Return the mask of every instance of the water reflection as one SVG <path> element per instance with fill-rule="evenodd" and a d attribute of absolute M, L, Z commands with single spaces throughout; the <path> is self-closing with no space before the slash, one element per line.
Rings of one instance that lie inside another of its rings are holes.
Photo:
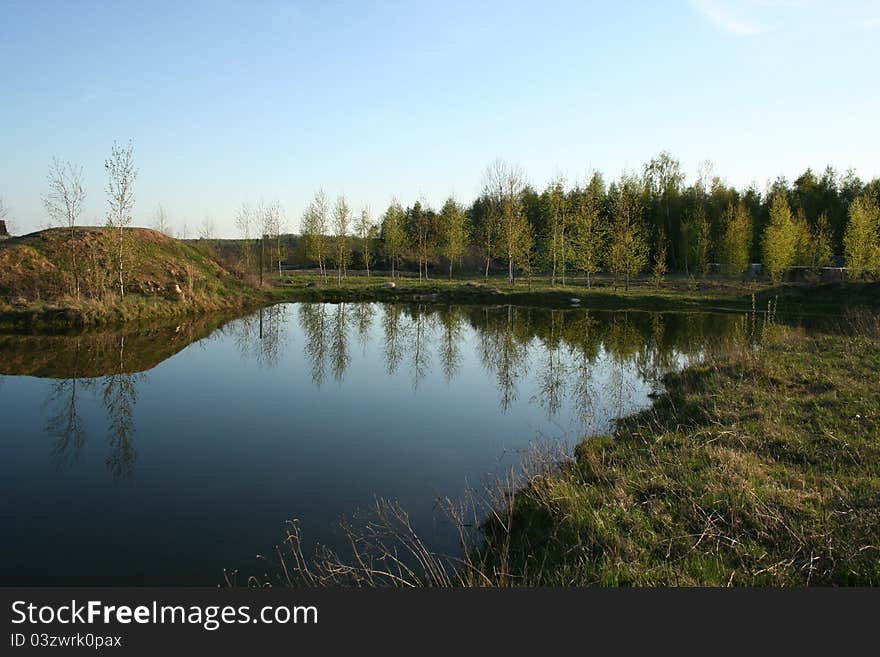
<path fill-rule="evenodd" d="M 105 331 L 73 336 L 57 335 L 0 335 L 0 368 L 4 377 L 25 375 L 52 379 L 42 406 L 45 418 L 44 432 L 50 440 L 50 458 L 59 470 L 67 469 L 77 462 L 88 439 L 86 420 L 81 408 L 85 399 L 98 397 L 106 419 L 108 452 L 105 462 L 107 469 L 115 479 L 127 479 L 132 475 L 137 456 L 134 439 L 135 431 L 135 408 L 138 398 L 138 386 L 146 380 L 146 372 L 190 344 L 211 334 L 222 320 L 215 318 L 166 327 L 149 327 L 127 331 Z"/>
<path fill-rule="evenodd" d="M 467 375 L 483 377 L 497 389 L 497 411 L 506 415 L 515 403 L 534 403 L 542 409 L 550 421 L 568 406 L 580 421 L 579 430 L 584 433 L 605 429 L 608 421 L 632 412 L 637 391 L 709 349 L 743 339 L 754 332 L 753 320 L 731 315 L 645 313 L 523 308 L 514 306 L 478 307 L 416 304 L 304 303 L 296 305 L 280 304 L 226 324 L 214 336 L 229 336 L 242 359 L 256 363 L 259 369 L 276 369 L 288 356 L 292 313 L 296 313 L 302 340 L 302 356 L 313 384 L 320 388 L 329 376 L 342 385 L 355 358 L 368 358 L 374 343 L 382 357 L 385 375 L 394 376 L 403 368 L 415 393 L 438 365 L 446 385 L 455 385 L 462 373 L 467 349 L 475 355 L 483 373 Z M 45 434 L 51 440 L 50 456 L 61 469 L 76 462 L 88 438 L 87 424 L 79 408 L 84 396 L 98 397 L 105 413 L 109 451 L 105 464 L 114 479 L 131 478 L 138 456 L 135 441 L 139 389 L 147 380 L 147 371 L 187 345 L 213 334 L 217 324 L 201 324 L 131 333 L 93 333 L 73 337 L 0 336 L 1 374 L 26 374 L 53 378 L 45 400 Z M 527 380 L 532 393 L 522 401 L 520 388 Z"/>
<path fill-rule="evenodd" d="M 288 339 L 288 318 L 289 306 L 281 304 L 261 309 L 252 315 L 230 322 L 222 330 L 231 335 L 242 358 L 255 361 L 261 368 L 271 369 L 277 366 L 283 355 Z"/>
<path fill-rule="evenodd" d="M 459 543 L 454 527 L 436 521 L 436 499 L 459 497 L 468 485 L 476 486 L 519 464 L 519 456 L 538 435 L 573 443 L 586 433 L 609 431 L 616 418 L 645 407 L 657 382 L 665 372 L 733 341 L 750 340 L 759 330 L 739 316 L 418 304 L 281 304 L 230 322 L 219 318 L 170 326 L 89 332 L 76 336 L 0 336 L 0 416 L 5 420 L 0 450 L 0 524 L 13 528 L 12 539 L 0 545 L 0 584 L 216 584 L 223 567 L 248 562 L 256 545 L 272 545 L 282 518 L 300 518 L 314 541 L 336 548 L 338 520 L 378 496 L 400 501 L 433 549 L 452 554 Z M 56 565 L 39 557 L 48 545 L 65 544 L 65 559 Z"/>

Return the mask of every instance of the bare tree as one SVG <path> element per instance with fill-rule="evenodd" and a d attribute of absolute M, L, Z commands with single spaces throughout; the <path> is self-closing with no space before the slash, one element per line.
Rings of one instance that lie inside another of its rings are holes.
<path fill-rule="evenodd" d="M 201 225 L 199 233 L 199 240 L 211 241 L 216 239 L 216 227 L 212 217 L 206 215 Z"/>
<path fill-rule="evenodd" d="M 74 293 L 78 300 L 80 296 L 80 284 L 77 260 L 76 225 L 83 210 L 85 198 L 85 191 L 82 179 L 82 168 L 73 166 L 70 162 L 62 162 L 55 157 L 49 168 L 48 181 L 49 190 L 42 198 L 45 209 L 53 224 L 59 224 L 67 227 L 69 232 L 69 247 L 72 260 L 74 279 Z"/>
<path fill-rule="evenodd" d="M 243 267 L 245 271 L 250 271 L 250 245 L 251 233 L 255 218 L 253 211 L 248 203 L 242 203 L 235 217 L 235 223 L 236 227 L 240 232 L 243 238 L 242 253 Z"/>
<path fill-rule="evenodd" d="M 125 230 L 132 222 L 132 214 L 134 202 L 133 185 L 138 173 L 133 162 L 133 148 L 131 142 L 123 147 L 114 142 L 110 158 L 105 161 L 105 169 L 108 175 L 107 193 L 109 205 L 107 220 L 108 227 L 118 229 L 119 244 L 118 257 L 118 267 L 120 298 L 124 300 Z"/>
<path fill-rule="evenodd" d="M 169 219 L 166 211 L 162 204 L 159 204 L 154 214 L 153 226 L 155 230 L 170 237 L 172 231 Z"/>
<path fill-rule="evenodd" d="M 7 232 L 12 235 L 14 231 L 10 220 L 7 219 L 8 211 L 8 207 L 5 205 L 2 197 L 0 197 L 0 221 L 5 221 L 6 223 Z"/>

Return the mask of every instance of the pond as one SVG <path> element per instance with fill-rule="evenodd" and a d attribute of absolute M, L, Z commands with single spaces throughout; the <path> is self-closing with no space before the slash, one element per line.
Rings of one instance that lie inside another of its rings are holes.
<path fill-rule="evenodd" d="M 191 322 L 168 328 L 94 332 L 76 336 L 0 336 L 0 518 L 6 539 L 0 543 L 0 585 L 218 585 L 226 568 L 262 575 L 257 553 L 267 554 L 282 539 L 285 520 L 299 518 L 306 543 L 336 546 L 342 539 L 338 522 L 379 497 L 398 501 L 431 548 L 448 553 L 458 550 L 457 531 L 438 509 L 438 499 L 457 498 L 519 466 L 524 450 L 547 439 L 575 444 L 582 436 L 609 431 L 615 419 L 648 406 L 662 376 L 749 330 L 750 318 L 732 314 L 658 313 L 404 304 L 279 304 L 239 320 Z"/>

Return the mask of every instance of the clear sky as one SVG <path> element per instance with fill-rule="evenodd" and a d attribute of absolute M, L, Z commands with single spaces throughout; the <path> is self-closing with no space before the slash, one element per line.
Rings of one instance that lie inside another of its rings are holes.
<path fill-rule="evenodd" d="M 420 196 L 436 207 L 451 193 L 468 202 L 477 194 L 485 165 L 498 157 L 521 165 L 538 188 L 558 172 L 573 180 L 598 167 L 609 178 L 641 165 L 664 148 L 680 159 L 690 175 L 706 157 L 729 183 L 743 186 L 784 175 L 792 179 L 807 167 L 853 168 L 866 180 L 880 173 L 880 1 L 745 0 L 583 1 L 306 2 L 262 1 L 163 2 L 0 0 L 0 193 L 19 233 L 46 225 L 40 200 L 52 156 L 83 166 L 88 196 L 85 223 L 103 223 L 106 209 L 103 163 L 114 140 L 133 142 L 139 173 L 134 223 L 148 226 L 160 201 L 179 232 L 185 217 L 191 237 L 207 215 L 224 235 L 234 235 L 233 216 L 241 201 L 280 200 L 293 230 L 311 194 L 321 185 L 331 197 L 344 192 L 356 211 L 366 204 L 378 216 L 395 194 L 406 205 Z"/>

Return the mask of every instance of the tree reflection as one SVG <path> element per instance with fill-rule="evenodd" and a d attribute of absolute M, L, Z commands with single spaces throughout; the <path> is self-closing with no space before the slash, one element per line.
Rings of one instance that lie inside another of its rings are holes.
<path fill-rule="evenodd" d="M 370 336 L 370 332 L 376 312 L 375 304 L 371 303 L 358 303 L 353 305 L 358 334 L 358 340 L 362 348 L 362 353 L 366 356 Z"/>
<path fill-rule="evenodd" d="M 567 368 L 562 355 L 563 335 L 562 325 L 565 316 L 562 311 L 550 310 L 548 331 L 540 338 L 543 349 L 543 364 L 538 375 L 539 397 L 541 405 L 546 409 L 548 417 L 554 417 L 561 406 L 564 394 L 564 388 L 567 377 Z"/>
<path fill-rule="evenodd" d="M 327 319 L 327 305 L 319 303 L 304 303 L 299 305 L 299 318 L 305 341 L 304 348 L 304 353 L 309 363 L 312 381 L 316 386 L 320 386 L 324 381 L 326 372 L 326 361 L 328 350 Z"/>
<path fill-rule="evenodd" d="M 461 366 L 462 357 L 460 344 L 462 340 L 463 326 L 463 319 L 461 311 L 458 307 L 450 306 L 445 306 L 438 311 L 439 321 L 442 333 L 439 348 L 439 357 L 445 380 L 449 383 L 457 376 Z"/>
<path fill-rule="evenodd" d="M 523 334 L 517 331 L 517 319 L 521 319 L 519 310 L 508 304 L 500 313 L 495 309 L 486 309 L 484 329 L 481 335 L 479 350 L 484 367 L 494 376 L 499 392 L 499 399 L 502 412 L 506 413 L 518 395 L 517 382 L 523 375 L 528 355 L 527 342 L 523 340 Z"/>
<path fill-rule="evenodd" d="M 714 349 L 729 349 L 733 343 L 755 340 L 760 331 L 754 318 L 734 315 L 668 314 L 653 312 L 523 308 L 509 305 L 492 307 L 410 304 L 297 303 L 304 355 L 314 385 L 320 386 L 329 374 L 342 383 L 353 361 L 351 340 L 358 339 L 365 357 L 373 339 L 383 341 L 374 345 L 384 357 L 385 371 L 391 377 L 406 363 L 414 392 L 430 375 L 435 355 L 446 383 L 452 384 L 462 377 L 465 343 L 472 340 L 488 384 L 496 387 L 499 411 L 506 414 L 520 397 L 520 390 L 554 422 L 566 411 L 582 433 L 608 429 L 609 421 L 629 414 L 663 375 Z M 109 453 L 105 464 L 116 479 L 131 477 L 137 457 L 135 446 L 135 413 L 139 387 L 145 375 L 131 372 L 160 363 L 164 353 L 175 353 L 212 328 L 196 324 L 192 329 L 150 330 L 127 334 L 99 333 L 76 336 L 0 336 L 0 375 L 10 373 L 53 377 L 45 403 L 45 432 L 51 439 L 51 457 L 59 467 L 69 467 L 80 456 L 88 437 L 82 400 L 96 393 L 107 415 Z M 231 323 L 222 329 L 234 342 L 242 356 L 268 368 L 280 365 L 288 339 L 290 306 L 277 305 Z"/>
<path fill-rule="evenodd" d="M 565 334 L 572 365 L 570 369 L 572 385 L 572 398 L 574 407 L 582 424 L 582 431 L 586 432 L 592 428 L 596 395 L 593 374 L 595 363 L 599 354 L 600 346 L 598 321 L 588 311 L 574 315 L 566 324 Z"/>
<path fill-rule="evenodd" d="M 103 378 L 102 387 L 102 399 L 108 418 L 108 441 L 111 451 L 105 462 L 115 479 L 126 479 L 131 476 L 137 455 L 134 445 L 135 424 L 134 419 L 134 409 L 138 397 L 137 385 L 145 376 L 141 373 L 125 372 L 125 337 L 120 335 L 119 350 L 119 365 L 117 371 Z"/>
<path fill-rule="evenodd" d="M 414 391 L 428 374 L 431 367 L 431 359 L 429 350 L 431 323 L 426 307 L 420 304 L 411 308 L 410 313 L 410 326 L 408 332 L 410 339 L 409 349 L 412 356 L 411 370 L 412 374 L 412 384 Z"/>
<path fill-rule="evenodd" d="M 351 361 L 349 350 L 348 325 L 349 320 L 345 303 L 340 303 L 335 306 L 333 315 L 332 328 L 332 334 L 330 344 L 330 355 L 333 366 L 334 380 L 341 382 L 344 378 L 345 373 Z"/>
<path fill-rule="evenodd" d="M 51 457 L 56 466 L 63 469 L 68 467 L 78 460 L 80 452 L 86 443 L 86 433 L 85 422 L 79 411 L 79 396 L 85 388 L 93 388 L 93 379 L 81 379 L 78 375 L 79 357 L 81 345 L 77 336 L 74 356 L 72 376 L 53 381 L 46 404 L 51 410 L 47 417 L 45 433 L 53 439 Z"/>
<path fill-rule="evenodd" d="M 277 304 L 259 310 L 256 314 L 236 320 L 224 328 L 224 332 L 230 333 L 242 358 L 255 361 L 262 368 L 270 369 L 276 367 L 281 360 L 288 338 L 288 306 L 284 304 Z"/>
<path fill-rule="evenodd" d="M 383 308 L 383 317 L 382 321 L 383 329 L 384 355 L 386 366 L 386 371 L 389 376 L 395 374 L 400 365 L 403 355 L 402 348 L 405 337 L 405 331 L 401 321 L 403 310 L 399 304 L 386 304 Z"/>

